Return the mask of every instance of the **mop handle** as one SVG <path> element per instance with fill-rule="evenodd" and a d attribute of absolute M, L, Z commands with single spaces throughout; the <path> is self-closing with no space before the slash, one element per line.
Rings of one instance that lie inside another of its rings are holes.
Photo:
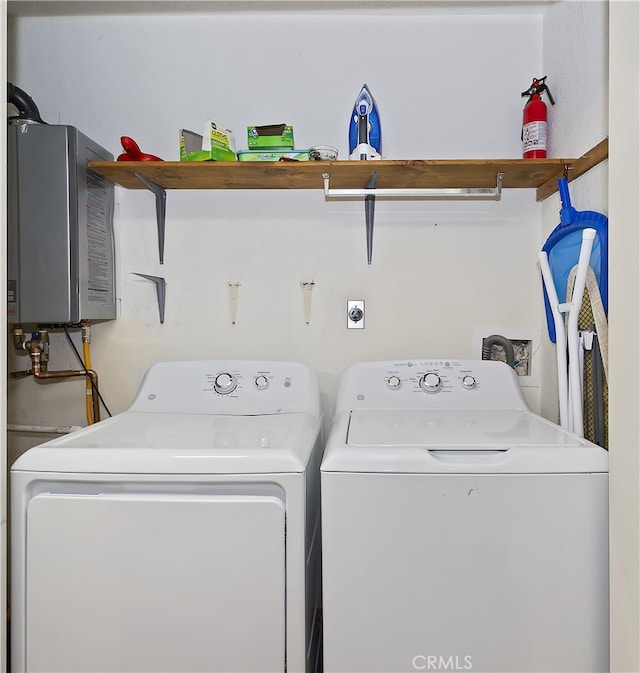
<path fill-rule="evenodd" d="M 558 185 L 562 206 L 564 208 L 570 208 L 572 207 L 568 185 L 568 182 L 566 178 L 560 178 L 558 181 Z"/>
<path fill-rule="evenodd" d="M 560 425 L 565 429 L 571 431 L 568 415 L 568 389 L 566 343 L 566 336 L 564 320 L 560 310 L 560 306 L 546 251 L 542 251 L 538 255 L 544 286 L 546 290 L 554 321 L 556 336 L 556 348 Z"/>
<path fill-rule="evenodd" d="M 580 349 L 578 329 L 578 320 L 583 297 L 593 244 L 596 234 L 595 229 L 587 228 L 582 232 L 582 240 L 574 287 L 571 299 L 571 307 L 568 314 L 567 334 L 569 353 L 569 387 L 573 419 L 574 433 L 584 438 L 582 389 L 580 359 Z"/>

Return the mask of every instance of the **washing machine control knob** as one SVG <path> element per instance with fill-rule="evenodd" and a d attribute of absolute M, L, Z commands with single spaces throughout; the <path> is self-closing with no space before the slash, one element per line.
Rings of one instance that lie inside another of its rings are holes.
<path fill-rule="evenodd" d="M 232 392 L 236 389 L 237 385 L 237 380 L 233 375 L 229 373 L 224 372 L 217 375 L 214 381 L 214 388 L 216 392 L 223 395 L 228 394 Z"/>
<path fill-rule="evenodd" d="M 269 384 L 268 378 L 264 375 L 260 375 L 255 378 L 255 385 L 259 390 L 263 390 L 267 388 Z"/>
<path fill-rule="evenodd" d="M 442 381 L 439 375 L 433 372 L 429 372 L 422 376 L 420 380 L 420 385 L 423 390 L 428 393 L 435 393 L 440 391 L 442 387 Z"/>
<path fill-rule="evenodd" d="M 476 388 L 477 383 L 476 378 L 470 375 L 465 375 L 462 379 L 462 384 L 463 388 L 470 390 Z"/>
<path fill-rule="evenodd" d="M 395 390 L 399 389 L 401 385 L 401 380 L 398 376 L 392 375 L 394 376 L 390 376 L 387 380 L 387 385 L 389 389 Z"/>

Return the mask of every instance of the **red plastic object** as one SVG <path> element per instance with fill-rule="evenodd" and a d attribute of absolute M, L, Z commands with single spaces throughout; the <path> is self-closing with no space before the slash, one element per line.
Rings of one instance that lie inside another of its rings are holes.
<path fill-rule="evenodd" d="M 539 94 L 534 93 L 524 107 L 523 114 L 523 158 L 547 158 L 547 106 L 542 100 Z"/>
<path fill-rule="evenodd" d="M 551 105 L 555 104 L 553 98 L 546 84 L 546 76 L 540 79 L 534 78 L 531 86 L 527 91 L 522 92 L 521 96 L 528 96 L 528 100 L 523 109 L 522 139 L 523 147 L 523 158 L 528 159 L 547 158 L 548 139 L 547 107 L 541 97 L 543 92 L 547 92 Z"/>
<path fill-rule="evenodd" d="M 142 152 L 139 146 L 131 137 L 126 136 L 122 136 L 120 141 L 125 152 L 117 157 L 117 161 L 162 161 L 164 160 L 154 155 Z"/>

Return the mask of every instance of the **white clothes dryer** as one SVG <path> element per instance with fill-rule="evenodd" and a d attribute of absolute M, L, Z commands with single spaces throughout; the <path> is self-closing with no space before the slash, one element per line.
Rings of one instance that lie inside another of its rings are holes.
<path fill-rule="evenodd" d="M 75 673 L 313 671 L 318 666 L 320 587 L 319 469 L 321 454 L 319 391 L 315 375 L 304 365 L 288 362 L 214 361 L 164 362 L 149 369 L 129 411 L 25 452 L 11 468 L 12 510 L 12 671 Z"/>
<path fill-rule="evenodd" d="M 608 453 L 527 410 L 515 373 L 506 364 L 488 361 L 418 360 L 355 364 L 341 378 L 335 418 L 321 467 L 323 547 L 324 672 L 329 673 L 428 671 L 470 671 L 474 673 L 579 673 L 608 671 Z"/>

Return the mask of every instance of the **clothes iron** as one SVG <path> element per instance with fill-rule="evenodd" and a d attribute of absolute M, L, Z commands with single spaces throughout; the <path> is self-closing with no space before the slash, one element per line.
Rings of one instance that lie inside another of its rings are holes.
<path fill-rule="evenodd" d="M 379 115 L 376 104 L 366 84 L 364 84 L 357 97 L 352 113 L 349 129 L 349 144 L 350 160 L 362 160 L 381 159 L 381 131 Z"/>

